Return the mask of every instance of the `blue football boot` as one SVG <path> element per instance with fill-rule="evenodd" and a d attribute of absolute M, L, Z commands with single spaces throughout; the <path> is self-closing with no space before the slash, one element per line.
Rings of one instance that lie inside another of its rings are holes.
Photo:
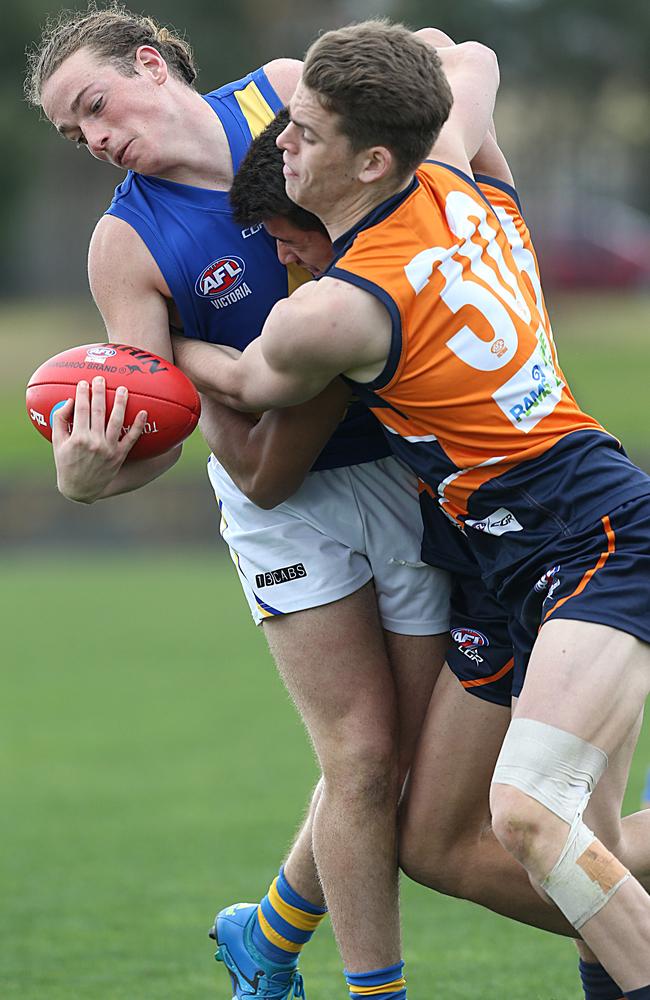
<path fill-rule="evenodd" d="M 224 963 L 231 977 L 233 992 L 233 1000 L 245 1000 L 252 997 L 263 998 L 267 1000 L 289 1000 L 293 998 L 305 998 L 303 980 L 295 965 L 290 966 L 274 963 L 262 957 L 252 943 L 251 936 L 258 904 L 238 903 L 219 911 L 209 936 L 217 942 L 216 960 Z"/>

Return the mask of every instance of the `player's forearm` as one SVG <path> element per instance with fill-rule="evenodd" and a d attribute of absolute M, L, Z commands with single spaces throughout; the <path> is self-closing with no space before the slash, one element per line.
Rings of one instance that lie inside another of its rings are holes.
<path fill-rule="evenodd" d="M 300 406 L 265 412 L 258 421 L 204 396 L 201 423 L 202 433 L 216 456 L 243 493 L 258 506 L 269 509 L 291 497 L 300 486 L 345 413 L 351 394 L 348 385 L 337 379 L 312 400 Z"/>
<path fill-rule="evenodd" d="M 198 390 L 224 406 L 240 410 L 254 410 L 255 406 L 246 406 L 242 389 L 242 370 L 238 367 L 240 363 L 227 353 L 228 349 L 221 346 L 175 335 L 172 339 L 175 363 L 192 381 Z"/>
<path fill-rule="evenodd" d="M 200 392 L 211 396 L 224 405 L 241 411 L 258 413 L 265 410 L 296 405 L 312 398 L 318 394 L 337 372 L 322 374 L 316 371 L 279 371 L 270 366 L 264 354 L 261 336 L 251 342 L 239 358 L 234 359 L 226 353 L 228 348 L 179 337 L 172 337 L 176 363 L 194 383 Z"/>
<path fill-rule="evenodd" d="M 202 394 L 201 432 L 212 452 L 242 492 L 256 503 L 256 498 L 252 494 L 252 485 L 263 458 L 263 450 L 260 435 L 255 436 L 256 418 L 249 414 L 234 409 L 225 405 L 212 395 Z"/>

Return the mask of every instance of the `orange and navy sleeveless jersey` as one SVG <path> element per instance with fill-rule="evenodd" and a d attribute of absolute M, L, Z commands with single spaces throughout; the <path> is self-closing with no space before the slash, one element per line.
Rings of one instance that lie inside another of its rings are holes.
<path fill-rule="evenodd" d="M 335 243 L 336 259 L 326 275 L 358 285 L 382 300 L 392 319 L 392 346 L 383 372 L 370 383 L 351 382 L 384 426 L 395 452 L 408 462 L 449 517 L 462 527 L 497 536 L 523 530 L 517 503 L 528 486 L 544 478 L 544 504 L 560 484 L 551 485 L 549 453 L 565 471 L 575 462 L 566 458 L 575 441 L 615 452 L 620 448 L 595 419 L 582 412 L 568 388 L 558 361 L 542 292 L 537 261 L 514 189 L 484 177 L 479 184 L 456 169 L 430 160 L 421 166 L 409 187 L 382 204 Z M 601 477 L 609 478 L 608 459 L 597 474 L 598 484 L 578 512 L 587 516 L 606 499 Z M 648 484 L 632 478 L 627 493 L 639 494 Z M 532 529 L 524 548 L 541 535 Z"/>

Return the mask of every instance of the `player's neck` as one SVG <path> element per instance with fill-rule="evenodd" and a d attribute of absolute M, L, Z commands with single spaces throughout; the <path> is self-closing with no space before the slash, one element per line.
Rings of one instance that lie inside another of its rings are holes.
<path fill-rule="evenodd" d="M 409 177 L 406 181 L 397 183 L 393 180 L 383 184 L 379 183 L 375 185 L 362 185 L 358 187 L 347 196 L 338 200 L 329 211 L 323 209 L 317 213 L 326 227 L 330 238 L 334 241 L 347 232 L 353 229 L 370 213 L 381 204 L 408 187 L 413 177 Z"/>
<path fill-rule="evenodd" d="M 195 91 L 187 89 L 178 110 L 179 126 L 176 135 L 175 148 L 170 151 L 169 165 L 155 175 L 164 179 L 196 187 L 214 190 L 230 190 L 233 178 L 232 160 L 225 131 L 219 118 L 208 103 Z"/>

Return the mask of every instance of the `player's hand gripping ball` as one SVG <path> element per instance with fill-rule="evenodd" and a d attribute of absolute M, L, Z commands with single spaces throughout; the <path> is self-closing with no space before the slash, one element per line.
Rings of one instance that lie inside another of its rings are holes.
<path fill-rule="evenodd" d="M 29 380 L 26 395 L 27 414 L 38 431 L 51 443 L 53 414 L 70 398 L 75 396 L 76 385 L 82 379 L 92 384 L 93 377 L 101 375 L 106 381 L 106 418 L 108 422 L 118 387 L 125 386 L 128 390 L 128 399 L 121 436 L 127 433 L 137 414 L 142 410 L 147 410 L 147 420 L 142 434 L 128 454 L 127 460 L 150 458 L 164 453 L 187 438 L 196 427 L 200 414 L 200 400 L 194 385 L 180 369 L 170 362 L 158 356 L 131 346 L 114 344 L 93 344 L 72 348 L 56 355 L 40 366 Z"/>

